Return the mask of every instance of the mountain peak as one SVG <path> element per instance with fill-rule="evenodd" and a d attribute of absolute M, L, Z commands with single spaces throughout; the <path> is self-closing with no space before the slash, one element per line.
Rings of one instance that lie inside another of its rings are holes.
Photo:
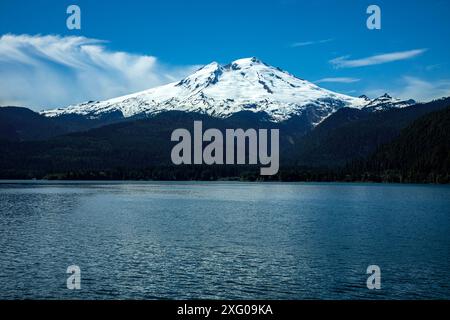
<path fill-rule="evenodd" d="M 219 63 L 214 61 L 204 66 L 203 66 L 196 71 L 191 75 L 186 78 L 192 77 L 196 75 L 205 74 L 209 74 L 214 72 L 217 70 L 221 69 L 221 67 Z"/>
<path fill-rule="evenodd" d="M 239 64 L 261 64 L 262 62 L 261 60 L 253 56 L 254 57 L 250 57 L 238 59 L 232 62 L 232 63 Z"/>
<path fill-rule="evenodd" d="M 364 99 L 366 101 L 370 101 L 371 99 L 366 95 L 364 94 L 359 96 L 360 99 Z"/>
<path fill-rule="evenodd" d="M 383 111 L 395 108 L 398 109 L 398 108 L 402 108 L 410 106 L 416 103 L 413 99 L 407 100 L 403 100 L 396 98 L 393 97 L 387 93 L 386 93 L 381 96 L 370 101 L 364 108 L 364 109 L 372 111 Z"/>
<path fill-rule="evenodd" d="M 220 64 L 218 62 L 214 61 L 210 63 L 206 65 L 205 65 L 197 70 L 197 71 L 205 69 L 216 69 L 220 67 Z"/>
<path fill-rule="evenodd" d="M 208 86 L 217 82 L 219 77 L 222 73 L 222 68 L 216 61 L 206 65 L 197 70 L 196 72 L 182 80 L 176 86 L 184 86 L 193 90 L 203 89 Z"/>
<path fill-rule="evenodd" d="M 267 64 L 266 64 L 259 59 L 255 57 L 250 57 L 248 58 L 242 58 L 234 61 L 230 64 L 232 69 L 236 70 L 243 69 L 244 69 L 258 65 L 263 65 L 267 66 Z"/>

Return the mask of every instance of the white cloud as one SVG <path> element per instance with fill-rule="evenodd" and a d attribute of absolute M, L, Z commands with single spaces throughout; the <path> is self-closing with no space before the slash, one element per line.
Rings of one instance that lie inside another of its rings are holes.
<path fill-rule="evenodd" d="M 403 79 L 404 86 L 403 86 L 398 90 L 394 93 L 400 97 L 405 99 L 409 97 L 418 101 L 429 101 L 438 98 L 446 97 L 450 96 L 450 79 L 443 79 L 431 82 L 415 77 L 405 76 Z"/>
<path fill-rule="evenodd" d="M 425 66 L 425 70 L 428 71 L 432 71 L 440 69 L 444 64 L 435 64 L 431 65 Z"/>
<path fill-rule="evenodd" d="M 319 44 L 327 43 L 333 41 L 333 39 L 325 39 L 323 40 L 310 41 L 300 42 L 296 42 L 291 44 L 291 47 L 299 47 L 308 46 L 312 45 Z"/>
<path fill-rule="evenodd" d="M 396 87 L 389 90 L 383 89 L 370 89 L 365 91 L 370 97 L 376 97 L 388 92 L 394 96 L 403 99 L 413 99 L 420 102 L 427 102 L 436 99 L 450 96 L 450 79 L 440 79 L 432 82 L 412 76 L 404 76 Z"/>
<path fill-rule="evenodd" d="M 60 107 L 89 100 L 101 100 L 143 90 L 180 79 L 194 71 L 199 66 L 171 66 L 160 63 L 156 57 L 108 50 L 105 41 L 80 37 L 64 37 L 53 35 L 42 36 L 18 35 L 8 35 L 0 36 L 0 105 L 17 105 L 31 107 L 36 110 L 47 108 Z"/>
<path fill-rule="evenodd" d="M 353 83 L 361 81 L 359 80 L 361 79 L 346 77 L 336 77 L 334 78 L 325 78 L 315 81 L 315 83 Z"/>
<path fill-rule="evenodd" d="M 333 59 L 328 61 L 337 68 L 351 68 L 358 67 L 375 65 L 387 63 L 397 61 L 409 59 L 420 55 L 424 53 L 428 49 L 416 49 L 413 50 L 398 52 L 376 55 L 364 58 L 352 60 L 348 58 L 351 56 L 344 56 Z"/>

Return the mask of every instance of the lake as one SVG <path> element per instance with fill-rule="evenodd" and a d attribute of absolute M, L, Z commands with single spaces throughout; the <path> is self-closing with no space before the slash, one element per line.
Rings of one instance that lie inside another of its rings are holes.
<path fill-rule="evenodd" d="M 17 182 L 2 181 L 0 188 L 0 299 L 296 299 L 450 299 L 450 186 L 377 184 L 192 182 Z M 81 290 L 70 290 L 66 288 L 67 268 L 72 264 L 81 268 Z M 368 265 L 378 265 L 381 270 L 381 290 L 369 290 L 366 285 Z"/>

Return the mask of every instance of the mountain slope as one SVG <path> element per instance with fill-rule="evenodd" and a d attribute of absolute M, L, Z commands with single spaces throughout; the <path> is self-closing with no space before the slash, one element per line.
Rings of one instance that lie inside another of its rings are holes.
<path fill-rule="evenodd" d="M 65 128 L 57 123 L 53 120 L 38 114 L 26 108 L 18 107 L 0 107 L 0 140 L 20 141 L 29 140 L 39 140 L 46 139 L 53 136 L 63 134 L 69 132 Z"/>
<path fill-rule="evenodd" d="M 128 171 L 141 170 L 154 166 L 172 166 L 170 155 L 172 147 L 177 143 L 171 141 L 171 133 L 178 128 L 192 128 L 194 120 L 203 121 L 203 128 L 216 128 L 223 131 L 228 128 L 271 128 L 279 124 L 267 122 L 267 115 L 263 113 L 243 112 L 237 113 L 225 119 L 217 118 L 205 115 L 175 111 L 168 111 L 151 118 L 132 121 L 127 121 L 97 128 L 84 132 L 79 132 L 52 138 L 44 141 L 0 142 L 0 178 L 42 178 L 48 174 L 87 171 L 99 172 L 123 168 Z M 188 166 L 178 169 L 189 171 L 194 166 Z M 227 166 L 219 166 L 226 170 Z"/>
<path fill-rule="evenodd" d="M 161 113 L 151 118 L 141 120 L 127 121 L 102 127 L 40 141 L 8 142 L 0 141 L 0 178 L 40 178 L 55 175 L 69 179 L 97 179 L 101 178 L 120 179 L 201 179 L 205 177 L 236 177 L 249 170 L 244 166 L 220 166 L 216 168 L 208 167 L 187 166 L 175 167 L 171 165 L 170 152 L 174 144 L 170 140 L 171 132 L 177 128 L 192 128 L 193 120 L 202 120 L 205 128 L 217 128 L 222 131 L 228 128 L 280 128 L 280 154 L 281 174 L 287 168 L 294 168 L 293 173 L 286 172 L 282 179 L 319 179 L 321 167 L 338 168 L 357 159 L 362 160 L 371 154 L 381 145 L 389 142 L 398 137 L 401 130 L 423 115 L 450 105 L 450 98 L 406 108 L 377 113 L 348 108 L 341 109 L 325 120 L 310 133 L 306 135 L 299 133 L 296 126 L 289 121 L 278 123 L 268 121 L 269 116 L 265 113 L 256 113 L 248 111 L 236 113 L 225 119 L 198 114 L 175 111 Z M 361 167 L 353 166 L 348 173 L 353 173 L 357 181 L 363 175 Z M 338 175 L 330 174 L 326 173 L 326 179 L 343 179 Z M 431 147 L 440 140 L 430 135 L 429 143 Z M 426 161 L 428 150 L 420 152 Z M 448 130 L 448 124 L 444 124 L 441 130 Z M 375 166 L 386 160 L 376 160 Z M 310 172 L 313 176 L 308 173 L 305 177 L 302 172 Z M 415 141 L 411 141 L 412 148 Z"/>
<path fill-rule="evenodd" d="M 374 156 L 372 156 L 365 166 L 365 171 L 383 177 L 385 181 L 448 183 L 450 182 L 450 106 L 446 109 L 428 114 L 418 119 L 401 132 L 400 136 L 390 143 L 381 147 Z"/>
<path fill-rule="evenodd" d="M 94 119 L 88 119 L 80 115 L 74 114 L 65 114 L 58 117 L 46 117 L 38 113 L 24 107 L 0 107 L 0 140 L 9 141 L 22 141 L 45 140 L 57 136 L 75 132 L 85 131 L 94 128 L 122 121 L 124 121 L 123 117 L 117 113 L 105 114 L 98 118 Z"/>
<path fill-rule="evenodd" d="M 450 98 L 445 98 L 428 103 L 415 105 L 405 108 L 389 110 L 384 112 L 369 112 L 365 109 L 360 110 L 347 108 L 341 109 L 325 120 L 311 132 L 299 138 L 292 156 L 297 165 L 308 165 L 336 167 L 341 166 L 352 160 L 365 158 L 375 152 L 377 148 L 383 144 L 388 143 L 398 136 L 402 130 L 414 121 L 425 114 L 445 108 L 450 105 Z"/>

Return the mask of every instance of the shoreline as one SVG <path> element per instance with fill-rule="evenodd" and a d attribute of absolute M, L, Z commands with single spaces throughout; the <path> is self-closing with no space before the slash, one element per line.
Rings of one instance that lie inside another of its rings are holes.
<path fill-rule="evenodd" d="M 291 181 L 269 180 L 258 180 L 260 181 L 226 179 L 218 180 L 111 180 L 94 180 L 96 179 L 88 180 L 89 179 L 81 180 L 55 179 L 0 179 L 0 185 L 13 184 L 74 184 L 128 184 L 126 183 L 135 184 L 143 183 L 174 184 L 179 183 L 183 184 L 188 183 L 203 183 L 216 184 L 225 183 L 248 184 L 300 184 L 323 185 L 384 185 L 382 186 L 391 185 L 412 186 L 416 185 L 423 186 L 450 186 L 450 183 L 431 183 L 410 182 L 362 181 Z"/>

